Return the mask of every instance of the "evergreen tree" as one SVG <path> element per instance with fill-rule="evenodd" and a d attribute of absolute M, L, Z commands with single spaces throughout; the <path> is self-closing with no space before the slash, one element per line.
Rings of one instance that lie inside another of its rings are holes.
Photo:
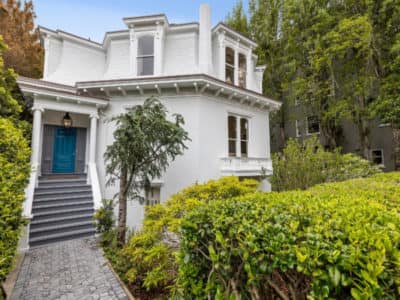
<path fill-rule="evenodd" d="M 0 0 L 0 11 L 2 11 L 0 21 L 0 33 L 3 37 L 4 41 L 8 46 L 8 50 L 3 53 L 4 64 L 6 68 L 12 68 L 18 75 L 35 78 L 39 78 L 42 76 L 43 60 L 43 50 L 40 44 L 38 31 L 35 27 L 34 21 L 36 17 L 32 1 L 26 1 L 22 4 L 20 0 Z"/>
<path fill-rule="evenodd" d="M 228 14 L 225 21 L 228 26 L 245 35 L 249 35 L 249 31 L 247 15 L 244 9 L 242 0 L 238 0 L 240 1 L 236 4 L 231 13 Z"/>

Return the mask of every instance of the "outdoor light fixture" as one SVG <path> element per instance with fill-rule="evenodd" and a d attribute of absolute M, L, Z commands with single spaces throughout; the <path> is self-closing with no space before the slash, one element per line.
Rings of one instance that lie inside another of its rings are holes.
<path fill-rule="evenodd" d="M 63 120 L 63 124 L 65 128 L 70 128 L 72 125 L 72 120 L 68 112 L 64 115 Z"/>

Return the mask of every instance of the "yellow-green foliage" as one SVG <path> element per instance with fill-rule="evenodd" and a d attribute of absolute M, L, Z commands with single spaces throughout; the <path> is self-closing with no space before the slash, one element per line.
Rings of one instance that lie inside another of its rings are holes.
<path fill-rule="evenodd" d="M 210 203 L 206 206 L 198 207 L 185 218 L 181 225 L 181 248 L 179 255 L 178 289 L 187 299 L 229 299 L 233 298 L 252 299 L 349 299 L 400 299 L 400 173 L 374 175 L 370 178 L 350 180 L 346 182 L 323 184 L 306 191 L 297 191 L 278 193 L 255 193 L 221 202 Z"/>
<path fill-rule="evenodd" d="M 0 283 L 4 280 L 11 267 L 20 235 L 20 230 L 23 222 L 22 215 L 22 206 L 24 199 L 24 189 L 26 186 L 30 170 L 29 162 L 30 154 L 30 150 L 21 130 L 15 126 L 14 122 L 0 117 Z"/>
<path fill-rule="evenodd" d="M 174 195 L 164 204 L 159 204 L 151 207 L 147 207 L 143 227 L 140 231 L 134 234 L 122 251 L 122 255 L 130 262 L 125 277 L 130 282 L 135 282 L 148 289 L 153 288 L 165 289 L 171 285 L 177 274 L 177 266 L 175 257 L 179 246 L 180 225 L 182 217 L 200 205 L 205 205 L 216 200 L 221 200 L 251 193 L 257 189 L 259 183 L 254 180 L 246 180 L 240 181 L 235 177 L 225 177 L 218 180 L 212 180 L 204 184 L 196 184 L 185 189 Z"/>

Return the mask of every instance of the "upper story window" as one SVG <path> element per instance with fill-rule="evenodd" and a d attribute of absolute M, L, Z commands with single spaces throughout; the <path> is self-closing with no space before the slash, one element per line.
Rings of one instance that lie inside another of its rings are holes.
<path fill-rule="evenodd" d="M 318 117 L 316 116 L 311 116 L 307 117 L 307 128 L 306 126 L 307 131 L 307 135 L 315 134 L 319 134 L 320 132 L 320 122 Z"/>
<path fill-rule="evenodd" d="M 243 88 L 246 88 L 247 67 L 247 61 L 245 55 L 240 53 L 239 56 L 239 81 L 238 85 Z"/>
<path fill-rule="evenodd" d="M 138 37 L 138 42 L 137 65 L 137 75 L 140 76 L 153 75 L 154 73 L 154 36 L 150 35 L 146 35 L 139 38 Z"/>
<path fill-rule="evenodd" d="M 248 145 L 249 135 L 248 120 L 247 118 L 231 115 L 228 118 L 228 153 L 230 157 L 248 157 Z"/>
<path fill-rule="evenodd" d="M 227 47 L 226 49 L 225 58 L 225 79 L 227 83 L 234 84 L 235 72 L 235 64 L 234 60 L 235 54 L 234 50 L 231 48 Z"/>

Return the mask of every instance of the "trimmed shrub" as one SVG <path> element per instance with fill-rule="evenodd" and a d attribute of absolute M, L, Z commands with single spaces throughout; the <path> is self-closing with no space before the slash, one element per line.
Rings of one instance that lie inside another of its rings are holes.
<path fill-rule="evenodd" d="M 14 122 L 0 117 L 0 283 L 4 281 L 12 266 L 20 235 L 21 227 L 24 224 L 22 214 L 22 205 L 25 197 L 24 190 L 28 182 L 30 171 L 30 166 L 29 162 L 30 156 L 30 150 L 21 130 L 15 126 Z"/>
<path fill-rule="evenodd" d="M 248 194 L 255 192 L 260 182 L 253 180 L 245 180 L 241 181 L 236 177 L 225 177 L 218 180 L 212 180 L 204 184 L 196 184 L 185 189 L 174 195 L 164 204 L 147 207 L 143 226 L 141 230 L 133 235 L 122 251 L 122 256 L 127 260 L 126 271 L 122 276 L 128 283 L 144 288 L 148 290 L 152 289 L 158 290 L 160 294 L 166 294 L 168 289 L 172 286 L 177 274 L 176 254 L 180 245 L 180 230 L 181 218 L 189 212 L 199 206 L 208 204 L 216 200 L 221 200 Z"/>
<path fill-rule="evenodd" d="M 274 172 L 270 180 L 274 191 L 283 191 L 299 189 L 306 189 L 317 184 L 328 182 L 334 182 L 357 178 L 366 177 L 382 172 L 378 167 L 373 165 L 368 161 L 354 154 L 341 154 L 338 148 L 332 152 L 325 151 L 319 141 L 316 137 L 312 137 L 300 143 L 295 139 L 290 139 L 282 153 L 276 153 L 272 156 L 274 168 Z"/>
<path fill-rule="evenodd" d="M 181 222 L 181 249 L 178 256 L 179 269 L 177 283 L 177 294 L 187 299 L 288 299 L 400 299 L 400 220 L 399 216 L 400 192 L 400 173 L 374 175 L 370 178 L 319 185 L 307 191 L 297 191 L 278 193 L 255 193 L 224 201 L 214 201 L 205 206 L 199 206 Z"/>

